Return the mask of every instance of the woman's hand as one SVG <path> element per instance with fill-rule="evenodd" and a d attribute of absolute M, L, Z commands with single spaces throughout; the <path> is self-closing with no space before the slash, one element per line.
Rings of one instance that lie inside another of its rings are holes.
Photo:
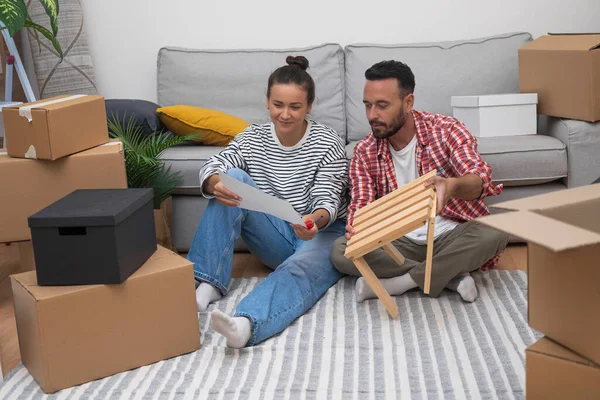
<path fill-rule="evenodd" d="M 225 206 L 229 206 L 234 207 L 239 206 L 242 199 L 237 194 L 226 188 L 222 181 L 221 182 L 220 177 L 218 181 L 214 186 L 213 193 L 217 201 Z"/>
<path fill-rule="evenodd" d="M 315 223 L 311 229 L 307 229 L 306 225 L 291 224 L 297 237 L 303 241 L 307 241 L 311 240 L 315 237 L 318 232 L 318 228 Z M 302 217 L 303 221 L 312 220 L 316 219 L 314 214 L 309 214 Z"/>

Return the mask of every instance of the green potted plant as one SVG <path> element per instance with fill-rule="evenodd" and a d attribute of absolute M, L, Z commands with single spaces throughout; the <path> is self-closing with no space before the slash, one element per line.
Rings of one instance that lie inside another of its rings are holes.
<path fill-rule="evenodd" d="M 58 27 L 58 22 L 59 4 L 58 0 L 39 0 L 43 6 L 50 20 L 51 31 L 43 26 L 33 22 L 29 15 L 25 0 L 0 0 L 0 30 L 7 29 L 11 38 L 24 27 L 32 29 L 37 40 L 39 41 L 37 34 L 39 32 L 50 41 L 62 60 L 63 54 L 60 44 L 57 39 Z"/>
<path fill-rule="evenodd" d="M 123 143 L 127 179 L 129 188 L 151 188 L 155 191 L 153 201 L 157 242 L 167 248 L 174 250 L 171 240 L 171 228 L 172 192 L 181 180 L 179 172 L 171 171 L 171 167 L 166 167 L 160 156 L 168 148 L 191 141 L 196 138 L 196 134 L 184 136 L 176 136 L 169 132 L 160 131 L 148 135 L 144 133 L 142 128 L 135 123 L 135 116 L 131 116 L 127 120 L 111 115 L 107 122 L 110 137 L 118 139 Z"/>

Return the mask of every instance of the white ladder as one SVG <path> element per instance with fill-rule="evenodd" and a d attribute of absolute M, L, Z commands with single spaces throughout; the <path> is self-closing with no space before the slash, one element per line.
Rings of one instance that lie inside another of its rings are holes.
<path fill-rule="evenodd" d="M 0 28 L 4 28 L 2 32 L 3 37 L 9 51 L 10 56 L 14 57 L 14 62 L 8 62 L 7 60 L 0 60 L 1 64 L 7 61 L 5 72 L 5 100 L 0 102 L 0 114 L 3 107 L 19 104 L 21 102 L 12 102 L 12 95 L 13 67 L 16 68 L 18 76 L 28 102 L 32 102 L 36 100 L 33 90 L 28 78 L 23 64 L 19 54 L 14 40 L 10 35 L 4 24 L 0 21 Z M 4 131 L 3 126 L 0 126 L 0 136 L 3 140 L 3 146 L 0 146 L 6 148 L 6 139 L 4 135 Z M 0 116 L 0 124 L 3 124 Z"/>
<path fill-rule="evenodd" d="M 13 38 L 9 34 L 8 30 L 2 22 L 0 22 L 0 28 L 5 28 L 1 30 L 10 55 L 14 56 L 14 63 L 20 81 L 25 93 L 28 103 L 36 100 L 33 90 L 28 78 L 24 67 Z M 6 81 L 6 86 L 12 88 L 12 79 Z M 10 102 L 12 99 L 12 89 L 10 94 L 11 95 L 4 100 Z M 0 61 L 4 63 L 5 59 Z"/>

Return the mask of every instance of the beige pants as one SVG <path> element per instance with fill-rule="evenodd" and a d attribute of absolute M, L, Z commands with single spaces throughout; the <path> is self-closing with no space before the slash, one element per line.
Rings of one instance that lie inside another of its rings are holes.
<path fill-rule="evenodd" d="M 461 274 L 476 270 L 486 262 L 504 249 L 508 243 L 509 235 L 473 221 L 469 221 L 458 226 L 435 239 L 433 252 L 430 296 L 437 297 L 452 279 Z M 378 278 L 387 278 L 403 275 L 409 273 L 420 288 L 424 290 L 425 263 L 427 246 L 417 244 L 403 237 L 392 242 L 394 246 L 405 258 L 404 265 L 399 265 L 381 248 L 365 255 L 364 258 Z M 361 276 L 353 262 L 344 256 L 347 245 L 346 237 L 341 237 L 332 244 L 331 260 L 335 268 L 341 272 L 350 275 Z"/>

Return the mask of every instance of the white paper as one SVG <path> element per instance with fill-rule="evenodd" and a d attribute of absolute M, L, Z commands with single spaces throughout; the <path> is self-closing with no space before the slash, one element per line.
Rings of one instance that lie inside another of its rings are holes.
<path fill-rule="evenodd" d="M 242 198 L 239 207 L 272 215 L 289 222 L 300 225 L 304 225 L 302 218 L 296 211 L 289 202 L 267 194 L 228 175 L 222 172 L 218 173 L 225 187 L 235 193 Z"/>

